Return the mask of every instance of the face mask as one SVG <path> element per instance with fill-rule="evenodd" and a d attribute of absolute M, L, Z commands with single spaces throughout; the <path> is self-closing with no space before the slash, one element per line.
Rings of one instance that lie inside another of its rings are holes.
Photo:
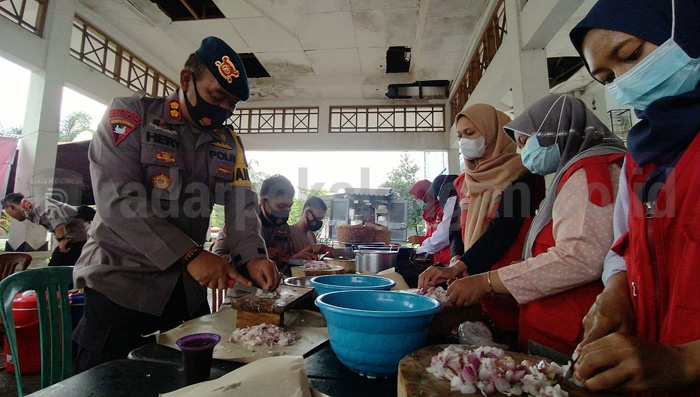
<path fill-rule="evenodd" d="M 322 219 L 317 218 L 312 212 L 308 212 L 312 215 L 312 220 L 305 218 L 306 219 L 306 223 L 307 229 L 313 232 L 317 231 L 321 228 L 323 224 Z"/>
<path fill-rule="evenodd" d="M 473 160 L 478 159 L 482 157 L 485 151 L 485 138 L 482 136 L 476 139 L 460 138 L 459 143 L 460 151 L 461 155 L 468 160 Z"/>
<path fill-rule="evenodd" d="M 289 217 L 290 210 L 276 210 L 272 209 L 266 198 L 267 207 L 269 211 L 266 211 L 266 215 L 269 220 L 274 224 L 279 225 L 286 223 Z"/>
<path fill-rule="evenodd" d="M 213 105 L 205 101 L 200 95 L 197 89 L 196 82 L 193 74 L 192 81 L 197 101 L 196 106 L 193 106 L 189 100 L 187 94 L 184 95 L 187 108 L 191 117 L 200 128 L 207 129 L 212 129 L 221 127 L 224 123 L 233 113 L 227 109 Z"/>
<path fill-rule="evenodd" d="M 696 88 L 700 79 L 700 58 L 696 59 L 691 58 L 674 42 L 675 18 L 675 4 L 674 11 L 671 38 L 665 42 L 627 72 L 605 87 L 620 104 L 630 105 L 634 108 L 641 111 L 645 110 L 649 104 L 661 98 L 684 94 Z"/>
<path fill-rule="evenodd" d="M 560 154 L 558 145 L 556 142 L 550 146 L 542 147 L 535 136 L 531 136 L 527 141 L 522 150 L 521 155 L 523 165 L 534 174 L 545 175 L 552 173 L 556 171 L 560 161 Z"/>

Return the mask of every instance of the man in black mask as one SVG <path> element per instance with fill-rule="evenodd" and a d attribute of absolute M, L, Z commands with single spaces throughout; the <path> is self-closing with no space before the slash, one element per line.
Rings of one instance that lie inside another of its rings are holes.
<path fill-rule="evenodd" d="M 259 215 L 262 225 L 262 234 L 265 241 L 270 258 L 275 261 L 279 270 L 284 273 L 287 273 L 288 267 L 288 260 L 293 256 L 294 252 L 289 225 L 287 223 L 294 198 L 295 190 L 290 181 L 285 177 L 281 175 L 275 175 L 263 181 L 260 192 L 260 208 Z"/>
<path fill-rule="evenodd" d="M 208 313 L 207 288 L 224 289 L 235 280 L 250 285 L 244 274 L 264 290 L 275 290 L 281 278 L 273 262 L 268 259 L 255 208 L 257 198 L 251 187 L 245 155 L 240 137 L 229 127 L 223 126 L 239 101 L 249 99 L 249 89 L 245 70 L 238 54 L 219 38 L 207 37 L 189 58 L 180 73 L 180 87 L 167 97 L 150 97 L 142 92 L 128 98 L 114 98 L 97 129 L 89 150 L 90 169 L 97 210 L 90 234 L 74 270 L 74 283 L 77 288 L 85 288 L 85 311 L 73 335 L 79 345 L 77 362 L 78 372 L 106 361 L 125 358 L 131 350 L 154 340 L 150 335 L 159 330 L 164 332 L 192 318 Z M 215 203 L 224 205 L 228 244 L 231 250 L 232 263 L 203 250 L 212 208 Z"/>
<path fill-rule="evenodd" d="M 331 255 L 333 249 L 322 244 L 317 244 L 316 234 L 315 233 L 321 229 L 323 225 L 323 220 L 326 214 L 327 208 L 326 204 L 318 197 L 309 197 L 304 204 L 301 215 L 296 224 L 290 225 L 290 230 L 295 258 L 303 255 L 311 259 L 316 259 L 316 255 L 326 252 Z"/>

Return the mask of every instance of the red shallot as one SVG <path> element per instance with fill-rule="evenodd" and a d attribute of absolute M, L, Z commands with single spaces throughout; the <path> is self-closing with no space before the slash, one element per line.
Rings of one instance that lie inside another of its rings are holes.
<path fill-rule="evenodd" d="M 271 346 L 275 344 L 282 346 L 289 346 L 294 344 L 300 337 L 299 333 L 293 330 L 287 331 L 276 325 L 263 323 L 258 325 L 236 329 L 226 341 L 232 343 L 244 344 L 250 347 L 258 345 L 262 345 Z"/>
<path fill-rule="evenodd" d="M 516 395 L 526 395 L 548 397 L 565 397 L 569 395 L 555 382 L 562 379 L 564 372 L 561 366 L 555 363 L 550 363 L 543 360 L 537 363 L 527 360 L 517 363 L 501 349 L 488 346 L 483 346 L 472 350 L 455 345 L 450 345 L 431 359 L 431 366 L 426 370 L 437 378 L 450 381 L 451 390 L 467 394 L 479 393 L 486 395 L 498 392 L 509 396 Z"/>
<path fill-rule="evenodd" d="M 303 269 L 308 270 L 326 270 L 331 268 L 332 267 L 328 264 L 322 261 L 310 261 L 305 263 L 302 267 Z"/>
<path fill-rule="evenodd" d="M 448 301 L 446 291 L 443 287 L 439 286 L 437 287 L 423 288 L 419 289 L 416 293 L 422 295 L 435 299 L 439 302 L 444 303 Z"/>

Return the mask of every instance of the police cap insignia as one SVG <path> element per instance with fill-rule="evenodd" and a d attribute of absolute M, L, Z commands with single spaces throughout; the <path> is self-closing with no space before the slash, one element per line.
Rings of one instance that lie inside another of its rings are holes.
<path fill-rule="evenodd" d="M 248 100 L 249 96 L 249 89 L 246 72 L 242 61 L 239 55 L 229 46 L 222 40 L 216 37 L 211 36 L 204 39 L 195 53 L 224 89 L 235 95 L 242 101 Z"/>

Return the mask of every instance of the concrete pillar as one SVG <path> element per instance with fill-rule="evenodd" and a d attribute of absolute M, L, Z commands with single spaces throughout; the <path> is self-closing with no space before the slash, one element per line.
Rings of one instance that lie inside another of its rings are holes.
<path fill-rule="evenodd" d="M 46 54 L 44 68 L 32 70 L 24 123 L 19 148 L 19 155 L 15 186 L 15 191 L 28 195 L 49 195 L 53 193 L 53 184 L 62 91 L 64 85 L 67 61 L 69 56 L 71 32 L 75 6 L 73 0 L 59 0 L 49 2 L 44 30 L 43 41 Z M 8 242 L 12 249 L 35 250 L 46 246 L 46 229 L 27 222 L 13 221 Z"/>
<path fill-rule="evenodd" d="M 516 117 L 536 101 L 550 93 L 549 88 L 546 53 L 544 48 L 529 48 L 524 50 L 521 20 L 521 10 L 520 1 L 506 1 L 507 36 L 504 45 L 511 56 L 510 69 L 512 84 L 513 110 Z"/>

